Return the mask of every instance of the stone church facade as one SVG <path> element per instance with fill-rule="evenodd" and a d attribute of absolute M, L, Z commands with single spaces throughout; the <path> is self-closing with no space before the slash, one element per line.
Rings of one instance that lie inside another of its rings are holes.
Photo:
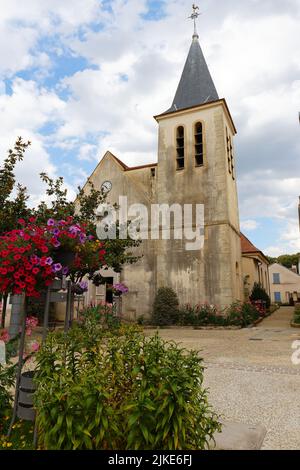
<path fill-rule="evenodd" d="M 155 117 L 158 124 L 158 154 L 157 163 L 130 168 L 108 151 L 89 178 L 98 190 L 105 182 L 109 182 L 108 201 L 113 204 L 119 202 L 119 196 L 127 196 L 129 205 L 137 203 L 145 205 L 150 210 L 151 204 L 204 204 L 205 210 L 204 246 L 202 250 L 186 251 L 185 240 L 155 240 L 144 240 L 136 252 L 143 256 L 136 264 L 126 266 L 120 275 L 109 271 L 102 271 L 109 283 L 123 281 L 129 288 L 129 293 L 122 298 L 122 314 L 132 321 L 142 315 L 150 315 L 156 291 L 160 286 L 170 286 L 177 292 L 180 302 L 194 304 L 206 302 L 224 307 L 243 297 L 242 255 L 233 140 L 236 133 L 235 125 L 225 100 L 219 98 L 202 52 L 197 34 L 195 32 L 177 92 L 170 109 Z M 106 300 L 105 286 L 98 287 L 91 285 L 86 302 Z"/>

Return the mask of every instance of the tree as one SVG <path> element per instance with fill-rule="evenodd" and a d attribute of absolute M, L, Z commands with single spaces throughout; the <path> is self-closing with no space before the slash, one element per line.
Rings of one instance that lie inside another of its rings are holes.
<path fill-rule="evenodd" d="M 18 218 L 28 217 L 31 211 L 27 206 L 28 197 L 26 188 L 19 184 L 16 185 L 15 170 L 16 164 L 24 159 L 25 152 L 31 144 L 30 142 L 24 143 L 22 137 L 19 137 L 15 143 L 13 149 L 9 149 L 8 154 L 0 168 L 0 236 L 4 233 L 11 230 L 16 227 Z M 16 188 L 16 194 L 13 198 L 13 193 Z"/>
<path fill-rule="evenodd" d="M 28 196 L 26 188 L 20 184 L 16 184 L 15 171 L 16 164 L 24 159 L 25 153 L 32 142 L 24 142 L 21 136 L 16 141 L 13 149 L 8 150 L 8 155 L 0 169 L 0 236 L 16 228 L 18 219 L 27 219 L 31 216 L 35 217 L 38 223 L 46 223 L 50 218 L 61 220 L 73 215 L 75 223 L 86 224 L 86 231 L 97 237 L 96 230 L 97 220 L 95 214 L 97 207 L 106 200 L 106 194 L 102 191 L 95 188 L 92 182 L 88 181 L 85 189 L 80 187 L 77 188 L 77 195 L 75 200 L 69 200 L 67 190 L 64 185 L 64 180 L 62 176 L 52 180 L 45 172 L 40 174 L 41 179 L 46 185 L 46 195 L 52 200 L 47 205 L 44 200 L 35 208 L 28 207 Z M 116 240 L 107 240 L 103 241 L 106 252 L 106 262 L 108 267 L 112 268 L 117 272 L 121 272 L 123 264 L 134 263 L 140 258 L 134 255 L 132 251 L 128 251 L 139 245 L 139 242 L 130 239 L 122 240 L 117 238 Z M 117 234 L 120 228 L 117 222 Z M 14 189 L 17 195 L 13 198 Z"/>
<path fill-rule="evenodd" d="M 270 298 L 265 289 L 259 283 L 255 283 L 253 287 L 252 292 L 250 296 L 250 300 L 254 302 L 255 301 L 265 301 L 266 303 L 266 308 L 269 309 L 271 304 Z"/>
<path fill-rule="evenodd" d="M 298 254 L 288 254 L 280 255 L 278 258 L 268 257 L 269 262 L 272 264 L 277 263 L 282 265 L 289 269 L 291 269 L 293 265 L 299 266 L 298 265 L 299 260 L 300 256 L 300 253 L 296 253 Z"/>
<path fill-rule="evenodd" d="M 168 287 L 159 288 L 153 305 L 152 322 L 154 325 L 158 325 L 162 326 L 175 324 L 177 322 L 179 314 L 179 303 L 177 295 L 174 290 Z"/>

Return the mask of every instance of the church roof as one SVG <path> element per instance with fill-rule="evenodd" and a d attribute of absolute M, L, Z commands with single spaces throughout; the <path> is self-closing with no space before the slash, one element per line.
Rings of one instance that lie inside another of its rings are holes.
<path fill-rule="evenodd" d="M 194 35 L 193 39 L 180 81 L 171 107 L 163 114 L 207 103 L 217 101 L 219 97 L 207 65 L 198 39 L 198 35 Z"/>
<path fill-rule="evenodd" d="M 269 265 L 269 262 L 263 252 L 256 247 L 245 235 L 241 233 L 241 244 L 242 254 L 246 254 L 244 255 L 251 254 L 258 254 L 262 255 L 267 261 Z"/>

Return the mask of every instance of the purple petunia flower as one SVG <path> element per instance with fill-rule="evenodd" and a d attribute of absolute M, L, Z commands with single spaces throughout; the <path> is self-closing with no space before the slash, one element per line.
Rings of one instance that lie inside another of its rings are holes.
<path fill-rule="evenodd" d="M 80 243 L 83 244 L 85 243 L 86 239 L 86 235 L 85 235 L 82 233 L 80 233 L 79 238 Z"/>
<path fill-rule="evenodd" d="M 62 274 L 65 275 L 67 275 L 69 272 L 69 268 L 68 267 L 64 267 L 62 270 Z"/>
<path fill-rule="evenodd" d="M 58 272 L 62 270 L 62 265 L 59 263 L 57 263 L 52 266 L 52 271 L 54 272 Z"/>
<path fill-rule="evenodd" d="M 54 236 L 58 236 L 60 234 L 60 230 L 57 228 L 55 228 L 52 232 Z"/>
<path fill-rule="evenodd" d="M 53 241 L 53 246 L 56 248 L 60 247 L 61 245 L 60 241 L 57 239 L 55 239 L 54 243 Z"/>
<path fill-rule="evenodd" d="M 50 266 L 51 265 L 53 264 L 53 259 L 50 257 L 49 256 L 46 260 L 46 264 Z"/>
<path fill-rule="evenodd" d="M 81 232 L 81 229 L 78 227 L 73 225 L 73 227 L 72 225 L 69 229 L 69 232 L 76 235 L 78 232 Z"/>
<path fill-rule="evenodd" d="M 48 226 L 54 226 L 55 224 L 55 220 L 53 219 L 49 219 L 47 223 Z"/>
<path fill-rule="evenodd" d="M 79 283 L 80 288 L 85 291 L 89 290 L 88 289 L 88 282 L 83 281 Z"/>

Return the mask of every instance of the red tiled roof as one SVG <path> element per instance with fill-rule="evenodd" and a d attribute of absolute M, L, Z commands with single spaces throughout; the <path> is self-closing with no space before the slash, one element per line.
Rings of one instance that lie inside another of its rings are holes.
<path fill-rule="evenodd" d="M 241 233 L 241 239 L 242 253 L 251 253 L 260 252 L 260 250 L 256 247 L 250 241 L 245 235 Z"/>
<path fill-rule="evenodd" d="M 260 254 L 267 262 L 269 265 L 269 262 L 267 258 L 261 250 L 260 250 L 254 245 L 252 243 L 245 235 L 241 233 L 241 244 L 242 254 Z"/>

